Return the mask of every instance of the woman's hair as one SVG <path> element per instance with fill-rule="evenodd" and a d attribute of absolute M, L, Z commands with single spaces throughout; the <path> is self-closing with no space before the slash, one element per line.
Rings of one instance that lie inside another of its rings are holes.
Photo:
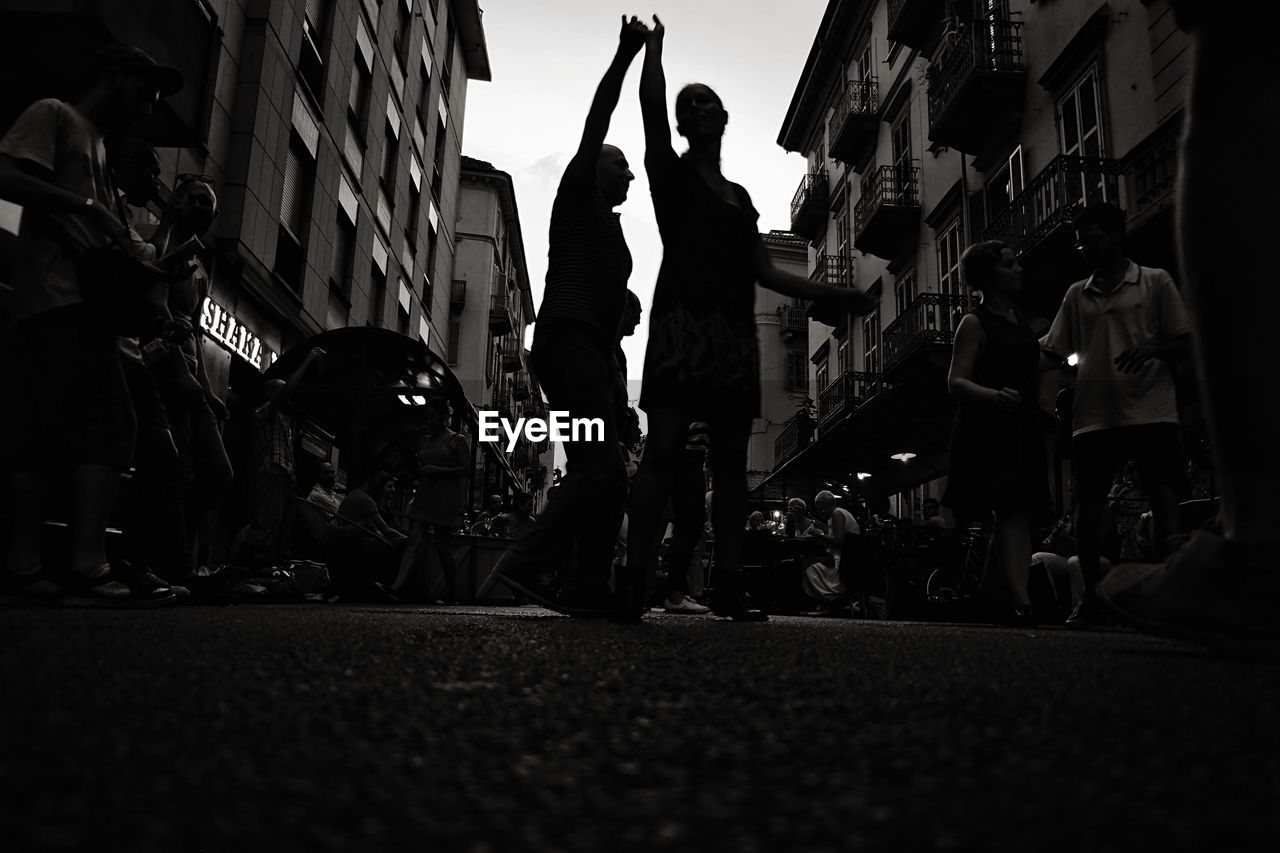
<path fill-rule="evenodd" d="M 705 84 L 697 83 L 690 83 L 681 88 L 676 97 L 675 102 L 675 108 L 677 112 L 692 98 L 692 91 L 695 89 L 704 89 L 710 93 L 716 100 L 717 104 L 723 109 L 724 107 L 723 102 L 719 95 L 710 87 Z"/>
<path fill-rule="evenodd" d="M 962 255 L 960 261 L 962 279 L 965 285 L 973 290 L 981 291 L 994 281 L 996 269 L 1000 262 L 1002 253 L 1008 246 L 1005 242 L 992 240 L 971 245 Z"/>

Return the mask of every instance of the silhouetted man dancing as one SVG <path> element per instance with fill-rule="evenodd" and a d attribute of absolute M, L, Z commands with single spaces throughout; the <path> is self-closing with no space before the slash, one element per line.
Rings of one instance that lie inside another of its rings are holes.
<path fill-rule="evenodd" d="M 567 411 L 571 418 L 599 419 L 604 425 L 603 441 L 566 441 L 567 471 L 556 499 L 504 556 L 497 572 L 505 583 L 541 605 L 571 615 L 602 615 L 612 607 L 608 576 L 626 499 L 626 470 L 618 439 L 618 410 L 627 404 L 616 399 L 621 379 L 614 353 L 633 263 L 614 207 L 624 202 L 633 175 L 621 150 L 604 142 L 628 66 L 644 45 L 649 29 L 636 18 L 623 17 L 617 52 L 595 93 L 577 152 L 566 169 L 553 204 L 549 240 L 549 267 L 532 348 L 533 365 L 552 411 Z M 565 551 L 577 539 L 578 565 L 557 594 L 540 581 L 562 564 Z"/>

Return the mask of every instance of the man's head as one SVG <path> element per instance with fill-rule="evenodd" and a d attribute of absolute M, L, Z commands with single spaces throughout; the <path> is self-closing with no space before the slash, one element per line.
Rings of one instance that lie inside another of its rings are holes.
<path fill-rule="evenodd" d="M 1095 270 L 1104 268 L 1124 257 L 1125 214 L 1119 207 L 1108 202 L 1096 202 L 1088 205 L 1076 215 L 1073 221 L 1078 247 L 1089 266 Z"/>
<path fill-rule="evenodd" d="M 534 500 L 533 494 L 521 492 L 516 495 L 513 500 L 513 511 L 518 515 L 523 516 L 527 516 L 531 514 Z"/>
<path fill-rule="evenodd" d="M 393 484 L 394 480 L 390 472 L 384 469 L 377 469 L 369 478 L 366 485 L 366 491 L 375 501 L 379 499 L 386 493 L 389 484 Z"/>
<path fill-rule="evenodd" d="M 176 93 L 182 88 L 183 78 L 177 70 L 160 65 L 140 48 L 123 45 L 107 45 L 97 50 L 88 62 L 86 92 L 105 98 L 105 109 L 97 118 L 107 130 L 128 131 L 146 119 L 159 99 Z"/>
<path fill-rule="evenodd" d="M 922 515 L 924 519 L 930 519 L 939 515 L 940 511 L 940 505 L 938 499 L 930 497 L 925 499 L 922 503 Z"/>
<path fill-rule="evenodd" d="M 108 165 L 117 187 L 125 193 L 126 201 L 132 206 L 143 207 L 153 201 L 157 195 L 161 170 L 160 160 L 154 148 L 135 136 L 127 135 L 117 135 L 108 140 L 106 147 Z"/>
<path fill-rule="evenodd" d="M 503 500 L 501 495 L 494 494 L 486 495 L 484 506 L 485 510 L 491 513 L 496 513 L 501 512 Z"/>
<path fill-rule="evenodd" d="M 836 499 L 833 493 L 828 490 L 823 490 L 816 494 L 814 501 L 814 513 L 815 517 L 824 521 L 830 517 L 836 505 Z"/>
<path fill-rule="evenodd" d="M 613 207 L 621 204 L 626 200 L 630 184 L 635 177 L 623 152 L 615 146 L 606 144 L 601 147 L 596 170 L 596 185 L 601 196 L 608 206 Z"/>
<path fill-rule="evenodd" d="M 699 141 L 719 139 L 723 135 L 729 117 L 718 94 L 707 85 L 698 82 L 684 86 L 677 95 L 675 102 L 675 112 L 677 132 L 693 143 Z"/>
<path fill-rule="evenodd" d="M 640 321 L 642 314 L 642 307 L 639 297 L 629 288 L 626 292 L 626 299 L 619 328 L 620 338 L 633 335 Z"/>
<path fill-rule="evenodd" d="M 336 482 L 336 473 L 332 464 L 327 462 L 323 462 L 319 465 L 318 474 L 318 482 L 327 489 L 332 489 Z"/>
<path fill-rule="evenodd" d="M 185 174 L 179 176 L 170 200 L 177 215 L 177 227 L 185 236 L 198 237 L 208 231 L 217 212 L 218 200 L 210 178 L 203 176 Z"/>

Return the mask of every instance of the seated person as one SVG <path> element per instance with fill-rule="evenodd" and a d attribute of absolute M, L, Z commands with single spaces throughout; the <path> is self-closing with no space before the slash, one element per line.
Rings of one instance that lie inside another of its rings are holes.
<path fill-rule="evenodd" d="M 824 490 L 815 495 L 814 514 L 817 520 L 809 529 L 808 535 L 826 544 L 827 552 L 822 558 L 811 562 L 804 568 L 800 587 L 807 598 L 826 608 L 836 607 L 847 598 L 848 590 L 841 576 L 840 563 L 846 535 L 861 533 L 857 522 L 849 511 L 836 505 L 836 498 L 832 492 Z M 829 529 L 822 532 L 818 526 L 819 522 L 827 524 Z"/>
<path fill-rule="evenodd" d="M 532 494 L 526 493 L 519 493 L 514 497 L 512 510 L 501 516 L 504 528 L 504 535 L 513 538 L 519 538 L 535 520 L 535 516 L 532 511 L 534 499 Z"/>
<path fill-rule="evenodd" d="M 307 497 L 308 501 L 321 507 L 331 516 L 339 511 L 340 501 L 334 489 L 336 482 L 336 473 L 332 463 L 324 462 L 319 465 L 319 476 L 318 480 Z"/>
<path fill-rule="evenodd" d="M 499 534 L 495 527 L 495 522 L 502 514 L 502 496 L 495 494 L 486 496 L 483 510 L 478 515 L 467 531 L 472 535 L 487 536 L 494 536 Z"/>
<path fill-rule="evenodd" d="M 374 583 L 395 572 L 407 536 L 386 523 L 379 508 L 379 502 L 392 479 L 388 472 L 380 470 L 350 491 L 340 504 L 335 520 L 331 524 L 329 561 L 335 593 L 349 597 L 379 600 L 374 590 Z"/>
<path fill-rule="evenodd" d="M 931 497 L 925 499 L 922 503 L 922 517 L 918 526 L 938 529 L 949 529 L 953 526 L 941 513 L 939 499 Z"/>

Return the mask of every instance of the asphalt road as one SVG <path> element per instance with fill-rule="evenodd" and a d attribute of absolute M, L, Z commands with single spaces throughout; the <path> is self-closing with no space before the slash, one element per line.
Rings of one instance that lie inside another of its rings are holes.
<path fill-rule="evenodd" d="M 1280 827 L 1280 666 L 1210 657 L 1192 648 L 1124 632 L 1093 633 L 779 617 L 762 626 L 659 614 L 632 626 L 568 619 L 534 608 L 411 608 L 305 605 L 124 611 L 0 610 L 0 814 L 0 846 L 9 851 L 735 850 L 1067 851 L 1275 849 Z"/>

